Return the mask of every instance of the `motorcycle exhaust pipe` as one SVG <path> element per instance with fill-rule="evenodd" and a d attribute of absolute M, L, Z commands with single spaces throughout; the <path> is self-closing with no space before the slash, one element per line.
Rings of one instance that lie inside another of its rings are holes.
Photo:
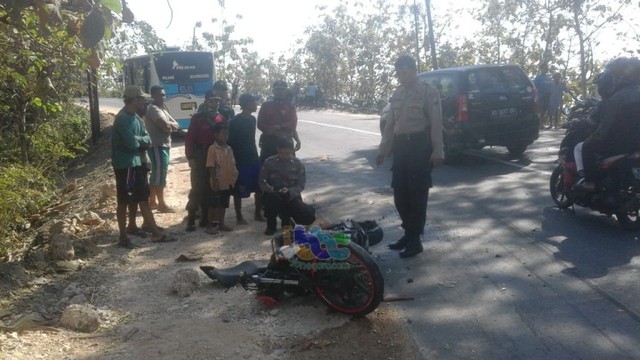
<path fill-rule="evenodd" d="M 292 285 L 296 286 L 299 285 L 299 281 L 297 280 L 278 279 L 268 278 L 260 278 L 258 283 L 273 284 L 288 285 Z"/>

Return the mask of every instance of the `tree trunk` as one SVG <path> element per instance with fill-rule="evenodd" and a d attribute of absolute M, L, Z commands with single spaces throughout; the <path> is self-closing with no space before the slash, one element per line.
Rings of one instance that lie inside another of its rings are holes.
<path fill-rule="evenodd" d="M 100 134 L 101 129 L 100 128 L 99 103 L 98 97 L 97 74 L 97 70 L 91 67 L 88 71 L 88 90 L 89 100 L 90 116 L 92 136 L 92 141 L 94 145 L 97 144 Z"/>
<path fill-rule="evenodd" d="M 429 40 L 431 52 L 432 68 L 434 70 L 438 69 L 437 53 L 436 49 L 434 33 L 433 28 L 433 23 L 431 13 L 431 0 L 425 0 L 427 15 L 428 24 L 429 30 Z"/>
<path fill-rule="evenodd" d="M 29 147 L 27 135 L 26 120 L 27 104 L 26 100 L 23 104 L 19 104 L 18 108 L 21 110 L 21 114 L 19 114 L 18 135 L 18 140 L 20 145 L 22 165 L 29 165 Z"/>
<path fill-rule="evenodd" d="M 587 96 L 587 91 L 586 66 L 585 42 L 584 35 L 580 25 L 580 21 L 579 16 L 581 12 L 582 0 L 574 0 L 573 9 L 574 29 L 579 40 L 580 68 L 580 77 L 579 81 L 581 94 L 585 97 Z"/>

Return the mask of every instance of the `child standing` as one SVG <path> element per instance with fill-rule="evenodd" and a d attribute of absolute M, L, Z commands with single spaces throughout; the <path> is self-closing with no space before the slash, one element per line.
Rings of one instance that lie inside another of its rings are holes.
<path fill-rule="evenodd" d="M 232 149 L 226 144 L 229 137 L 228 126 L 226 122 L 221 122 L 214 125 L 213 130 L 215 142 L 208 149 L 206 165 L 209 171 L 209 183 L 213 193 L 211 199 L 209 206 L 209 221 L 205 232 L 209 234 L 216 234 L 218 230 L 225 231 L 230 231 L 233 229 L 226 226 L 224 222 L 226 208 L 228 208 L 232 189 L 237 179 L 238 174 Z M 216 228 L 215 223 L 217 223 L 217 230 Z"/>
<path fill-rule="evenodd" d="M 241 213 L 242 198 L 248 198 L 253 192 L 255 199 L 255 206 L 254 221 L 265 221 L 261 214 L 261 201 L 262 195 L 258 183 L 258 179 L 261 168 L 261 162 L 258 153 L 255 140 L 256 130 L 256 118 L 251 114 L 257 110 L 257 104 L 258 98 L 248 93 L 244 93 L 239 97 L 239 102 L 242 112 L 234 117 L 231 121 L 229 127 L 229 138 L 228 143 L 233 150 L 239 175 L 233 194 L 237 222 L 238 226 L 248 224 Z"/>

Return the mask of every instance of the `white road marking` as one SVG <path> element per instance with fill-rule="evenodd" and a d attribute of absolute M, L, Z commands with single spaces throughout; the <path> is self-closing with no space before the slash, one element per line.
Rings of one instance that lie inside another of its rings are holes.
<path fill-rule="evenodd" d="M 341 129 L 361 133 L 372 135 L 381 136 L 379 133 L 375 132 L 366 131 L 352 128 L 336 125 L 332 125 L 313 121 L 305 120 L 300 120 L 300 119 L 297 121 L 312 124 L 329 127 Z"/>
<path fill-rule="evenodd" d="M 530 165 L 523 165 L 499 159 L 485 154 L 478 150 L 469 150 L 465 151 L 465 155 L 466 154 L 480 158 L 500 163 L 509 166 L 515 167 L 526 171 L 539 173 L 548 176 L 550 176 L 552 172 L 550 171 L 539 170 L 534 168 L 531 168 Z M 381 134 L 377 132 L 366 131 L 343 126 L 335 125 L 312 121 L 299 119 L 298 121 L 306 123 L 334 128 L 356 132 L 366 134 L 372 135 L 381 136 Z"/>

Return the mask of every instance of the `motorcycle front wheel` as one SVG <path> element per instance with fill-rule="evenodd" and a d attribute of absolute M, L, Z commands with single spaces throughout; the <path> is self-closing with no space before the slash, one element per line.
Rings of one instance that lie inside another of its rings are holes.
<path fill-rule="evenodd" d="M 563 166 L 559 164 L 554 170 L 551 175 L 550 180 L 550 193 L 553 200 L 556 205 L 561 209 L 565 209 L 574 204 L 574 200 L 568 197 L 566 191 L 564 183 Z"/>
<path fill-rule="evenodd" d="M 364 316 L 376 309 L 383 299 L 384 281 L 381 272 L 371 255 L 357 244 L 351 242 L 348 246 L 350 253 L 347 259 L 330 263 L 319 261 L 312 263 L 311 276 L 315 283 L 314 291 L 321 301 L 331 308 L 341 313 L 358 317 Z M 327 267 L 326 264 L 335 264 L 335 267 Z"/>

